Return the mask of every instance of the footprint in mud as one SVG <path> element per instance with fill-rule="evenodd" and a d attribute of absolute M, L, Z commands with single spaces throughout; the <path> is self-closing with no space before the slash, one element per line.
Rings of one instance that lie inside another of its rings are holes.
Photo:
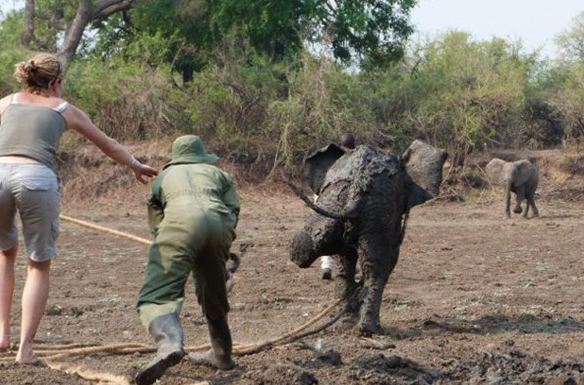
<path fill-rule="evenodd" d="M 296 366 L 290 365 L 275 365 L 277 366 L 267 367 L 244 374 L 242 378 L 251 379 L 255 384 L 270 385 L 318 385 L 319 382 L 315 375 Z"/>
<path fill-rule="evenodd" d="M 78 317 L 84 314 L 84 310 L 80 308 L 75 306 L 67 307 L 62 307 L 59 305 L 52 305 L 45 310 L 45 315 L 50 316 L 69 316 Z"/>
<path fill-rule="evenodd" d="M 335 367 L 339 367 L 343 365 L 342 358 L 340 353 L 334 350 L 330 349 L 325 351 L 315 350 L 314 357 L 307 360 L 293 360 L 292 362 L 300 367 L 310 369 L 317 369 L 330 366 Z M 306 346 L 311 349 L 313 347 Z"/>
<path fill-rule="evenodd" d="M 351 362 L 350 367 L 354 370 L 352 377 L 363 380 L 361 383 L 370 383 L 374 384 L 381 383 L 386 383 L 387 378 L 395 378 L 397 381 L 402 380 L 409 384 L 431 384 L 444 376 L 440 371 L 427 369 L 415 362 L 409 359 L 397 356 L 392 356 L 388 357 L 380 353 L 366 353 L 357 357 Z"/>
<path fill-rule="evenodd" d="M 584 362 L 583 358 L 573 359 L 563 359 L 551 361 L 541 356 L 521 351 L 515 350 L 507 353 L 494 353 L 486 352 L 466 357 L 464 361 L 456 361 L 444 367 L 444 374 L 447 378 L 455 379 L 461 383 L 486 383 L 496 385 L 518 385 L 535 383 L 561 385 L 581 384 L 584 380 Z"/>

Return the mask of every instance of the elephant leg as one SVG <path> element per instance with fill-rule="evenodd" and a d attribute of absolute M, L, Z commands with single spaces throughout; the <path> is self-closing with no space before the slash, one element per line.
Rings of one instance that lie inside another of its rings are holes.
<path fill-rule="evenodd" d="M 525 198 L 525 188 L 522 186 L 516 189 L 516 204 L 514 209 L 513 210 L 514 213 L 519 214 L 523 211 L 521 206 L 522 202 Z M 523 213 L 524 218 L 526 216 L 527 210 Z"/>
<path fill-rule="evenodd" d="M 535 194 L 531 194 L 527 197 L 527 201 L 528 207 L 531 206 L 533 214 L 532 213 L 532 217 L 539 217 L 539 213 L 537 208 L 535 204 L 534 195 Z"/>
<path fill-rule="evenodd" d="M 335 290 L 337 298 L 345 299 L 346 303 L 345 306 L 346 306 L 345 310 L 350 314 L 357 315 L 359 308 L 359 300 L 356 295 L 353 295 L 359 286 L 355 280 L 357 257 L 356 255 L 354 256 L 342 256 L 337 260 L 338 264 L 338 273 L 335 279 L 335 283 L 336 285 Z"/>
<path fill-rule="evenodd" d="M 385 258 L 373 258 L 363 263 L 363 271 L 364 291 L 363 302 L 361 306 L 359 325 L 358 323 L 359 333 L 363 335 L 369 335 L 382 332 L 380 321 L 380 310 L 383 292 L 389 276 L 397 262 L 399 254 L 399 247 L 389 259 Z M 392 250 L 391 246 L 381 250 L 387 253 L 387 249 Z"/>
<path fill-rule="evenodd" d="M 507 181 L 505 188 L 504 203 L 505 201 L 505 214 L 507 218 L 511 217 L 510 205 L 511 195 L 511 191 L 512 183 L 511 181 Z"/>

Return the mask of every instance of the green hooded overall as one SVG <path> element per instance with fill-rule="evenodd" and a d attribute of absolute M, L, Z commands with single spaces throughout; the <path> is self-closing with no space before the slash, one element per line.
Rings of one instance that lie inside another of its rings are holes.
<path fill-rule="evenodd" d="M 202 142 L 198 136 L 189 135 L 176 138 L 172 148 L 172 161 L 165 165 L 163 170 L 153 182 L 148 202 L 148 214 L 153 236 L 144 277 L 144 283 L 138 298 L 138 308 L 141 321 L 158 343 L 158 357 L 138 373 L 136 381 L 139 385 L 152 383 L 184 355 L 182 329 L 178 318 L 184 299 L 184 289 L 188 278 L 192 271 L 198 301 L 208 322 L 213 346 L 217 345 L 216 352 L 226 350 L 227 357 L 221 358 L 227 364 L 232 365 L 230 357 L 231 344 L 226 315 L 229 310 L 225 280 L 225 264 L 228 258 L 231 244 L 234 239 L 240 206 L 240 198 L 229 175 L 213 165 L 219 158 L 214 154 L 206 153 Z"/>

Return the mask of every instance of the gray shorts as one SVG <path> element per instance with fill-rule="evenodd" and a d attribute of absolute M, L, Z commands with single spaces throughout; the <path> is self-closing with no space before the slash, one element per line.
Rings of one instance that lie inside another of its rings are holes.
<path fill-rule="evenodd" d="M 0 250 L 7 250 L 16 244 L 18 240 L 18 232 L 15 223 L 16 211 L 20 215 L 27 254 L 30 259 L 37 262 L 43 262 L 51 259 L 57 254 L 56 243 L 59 231 L 60 191 L 60 182 L 55 173 L 45 165 L 30 163 L 0 163 Z"/>

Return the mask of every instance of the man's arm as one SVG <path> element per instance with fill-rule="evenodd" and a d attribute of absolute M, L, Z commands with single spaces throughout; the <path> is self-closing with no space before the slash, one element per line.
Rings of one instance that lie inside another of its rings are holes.
<path fill-rule="evenodd" d="M 152 185 L 147 204 L 148 208 L 148 222 L 150 227 L 153 234 L 156 234 L 159 225 L 164 217 L 164 210 L 161 198 L 161 189 L 160 182 L 161 178 L 159 177 L 154 180 Z"/>
<path fill-rule="evenodd" d="M 235 222 L 234 229 L 237 225 L 241 203 L 241 199 L 239 195 L 236 190 L 235 185 L 232 179 L 229 175 L 225 174 L 226 178 L 226 187 L 223 194 L 222 200 L 225 204 L 235 216 Z"/>

